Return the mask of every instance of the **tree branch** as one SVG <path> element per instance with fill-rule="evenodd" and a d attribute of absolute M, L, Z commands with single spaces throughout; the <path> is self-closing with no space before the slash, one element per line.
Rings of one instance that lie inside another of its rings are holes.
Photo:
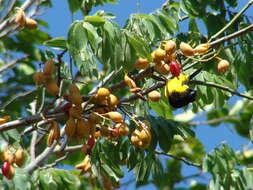
<path fill-rule="evenodd" d="M 58 142 L 57 141 L 53 141 L 55 142 L 50 146 L 52 147 L 47 147 L 34 161 L 30 162 L 30 164 L 25 168 L 24 169 L 27 173 L 32 174 L 33 171 L 38 167 L 39 167 L 40 163 L 52 153 L 55 147 Z"/>
<path fill-rule="evenodd" d="M 232 119 L 235 117 L 231 116 L 225 116 L 220 118 L 204 121 L 196 121 L 188 122 L 189 125 L 200 125 L 209 124 L 213 124 L 225 121 L 226 120 Z"/>
<path fill-rule="evenodd" d="M 210 47 L 213 47 L 222 43 L 229 40 L 237 37 L 244 34 L 249 32 L 253 30 L 253 24 L 250 25 L 240 30 L 229 35 L 223 37 L 210 43 L 210 45 L 209 43 Z"/>
<path fill-rule="evenodd" d="M 0 131 L 4 131 L 19 127 L 33 124 L 34 123 L 38 122 L 44 119 L 43 118 L 40 114 L 39 114 L 37 114 L 35 115 L 20 119 L 8 122 L 1 125 L 0 126 Z M 62 119 L 66 117 L 66 114 L 64 113 L 58 113 L 56 114 L 51 114 L 45 115 L 43 116 L 47 119 L 51 119 L 56 120 Z M 43 123 L 46 122 L 50 122 L 48 121 L 43 121 Z"/>
<path fill-rule="evenodd" d="M 24 56 L 17 59 L 13 60 L 9 63 L 5 65 L 4 64 L 1 68 L 0 66 L 0 73 L 15 66 L 18 62 L 22 61 L 28 57 L 28 55 L 24 55 Z"/>
<path fill-rule="evenodd" d="M 218 88 L 223 90 L 226 91 L 231 92 L 229 93 L 234 94 L 238 96 L 246 98 L 250 100 L 253 100 L 253 97 L 245 94 L 240 93 L 226 86 L 222 86 L 222 85 L 211 82 L 207 82 L 201 81 L 193 80 L 188 82 L 191 84 L 194 84 L 208 86 Z"/>
<path fill-rule="evenodd" d="M 155 154 L 167 156 L 179 161 L 181 161 L 190 166 L 193 166 L 199 168 L 200 170 L 202 166 L 200 165 L 202 164 L 193 163 L 189 161 L 179 157 L 173 155 L 169 153 L 163 152 L 157 150 L 153 151 L 155 152 Z"/>

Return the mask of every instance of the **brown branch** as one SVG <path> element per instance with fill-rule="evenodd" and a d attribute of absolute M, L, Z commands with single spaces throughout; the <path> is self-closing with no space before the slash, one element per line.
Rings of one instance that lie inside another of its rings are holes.
<path fill-rule="evenodd" d="M 33 124 L 34 123 L 38 122 L 44 119 L 43 118 L 40 114 L 37 114 L 32 116 L 20 119 L 8 122 L 1 125 L 0 126 L 0 131 L 4 131 L 19 127 Z M 66 117 L 65 113 L 59 113 L 57 114 L 53 114 L 45 115 L 43 116 L 47 119 L 52 119 L 57 120 L 62 119 Z M 50 121 L 46 121 L 44 122 L 48 122 Z"/>
<path fill-rule="evenodd" d="M 28 55 L 24 55 L 24 56 L 17 59 L 13 60 L 9 63 L 5 65 L 4 64 L 1 68 L 0 66 L 0 73 L 6 70 L 14 67 L 18 62 L 22 61 L 28 57 Z"/>
<path fill-rule="evenodd" d="M 213 47 L 222 43 L 229 40 L 237 37 L 244 34 L 249 32 L 252 31 L 253 31 L 253 24 L 250 25 L 240 30 L 229 35 L 223 37 L 210 43 L 209 45 L 212 47 Z"/>

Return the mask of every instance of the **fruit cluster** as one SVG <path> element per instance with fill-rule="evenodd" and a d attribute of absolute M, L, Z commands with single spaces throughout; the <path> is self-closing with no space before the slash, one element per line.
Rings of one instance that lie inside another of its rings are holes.
<path fill-rule="evenodd" d="M 25 16 L 25 12 L 20 8 L 15 8 L 15 9 L 17 12 L 15 19 L 15 21 L 18 25 L 21 28 L 36 29 L 37 27 L 37 22 L 33 19 L 29 18 Z"/>
<path fill-rule="evenodd" d="M 137 147 L 142 148 L 144 149 L 148 147 L 151 141 L 152 136 L 151 133 L 151 126 L 149 122 L 145 120 L 143 121 L 139 121 L 137 127 L 131 135 L 131 140 L 132 144 L 136 146 Z"/>
<path fill-rule="evenodd" d="M 2 168 L 2 172 L 3 176 L 4 176 L 8 179 L 12 179 L 14 176 L 15 171 L 14 166 L 14 165 L 21 168 L 24 163 L 25 158 L 24 155 L 24 150 L 22 149 L 11 146 L 10 146 L 7 148 L 2 152 L 0 152 L 0 158 L 3 163 Z"/>
<path fill-rule="evenodd" d="M 54 80 L 52 76 L 55 70 L 55 62 L 54 64 L 53 60 L 49 60 L 45 62 L 43 72 L 37 72 L 33 75 L 33 79 L 37 87 L 38 86 L 45 85 L 47 89 L 48 92 L 53 95 L 56 96 L 59 94 L 59 88 L 56 81 Z"/>

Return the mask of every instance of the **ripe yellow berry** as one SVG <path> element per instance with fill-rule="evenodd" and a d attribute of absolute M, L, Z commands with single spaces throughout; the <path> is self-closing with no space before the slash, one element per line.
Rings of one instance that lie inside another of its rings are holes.
<path fill-rule="evenodd" d="M 156 71 L 162 74 L 162 75 L 166 75 L 170 73 L 170 69 L 169 65 L 163 62 L 159 64 L 155 64 L 154 68 L 155 70 Z"/>
<path fill-rule="evenodd" d="M 191 56 L 194 55 L 194 51 L 195 52 L 193 48 L 188 44 L 183 42 L 181 42 L 180 45 L 180 49 L 183 55 L 187 56 Z"/>
<path fill-rule="evenodd" d="M 23 28 L 25 26 L 26 20 L 25 14 L 23 10 L 20 8 L 19 8 L 14 9 L 18 11 L 17 12 L 15 19 L 15 22 L 20 26 L 18 27 Z"/>
<path fill-rule="evenodd" d="M 47 89 L 50 94 L 56 96 L 59 94 L 59 88 L 56 82 L 57 81 L 52 80 L 47 86 Z"/>
<path fill-rule="evenodd" d="M 68 137 L 72 137 L 74 134 L 76 130 L 76 124 L 74 119 L 72 118 L 68 118 L 70 119 L 66 122 L 65 129 L 65 133 Z"/>
<path fill-rule="evenodd" d="M 194 48 L 194 52 L 199 54 L 203 54 L 207 52 L 208 52 L 208 51 L 210 47 L 211 46 L 207 43 L 203 43 L 205 44 L 201 44 Z"/>
<path fill-rule="evenodd" d="M 223 72 L 221 73 L 228 71 L 230 65 L 228 61 L 226 60 L 223 60 L 219 61 L 219 62 L 217 66 L 218 73 L 219 72 Z"/>
<path fill-rule="evenodd" d="M 128 87 L 131 88 L 136 88 L 136 84 L 133 79 L 130 78 L 127 74 L 127 72 L 124 77 L 124 80 Z"/>
<path fill-rule="evenodd" d="M 147 59 L 142 58 L 138 58 L 136 61 L 135 65 L 134 65 L 137 70 L 146 69 L 149 65 L 149 63 Z"/>
<path fill-rule="evenodd" d="M 33 77 L 34 83 L 35 81 L 36 86 L 39 86 L 43 84 L 44 82 L 44 76 L 43 72 L 37 72 L 35 73 L 34 73 Z"/>
<path fill-rule="evenodd" d="M 161 96 L 160 92 L 159 92 L 155 90 L 153 92 L 152 90 L 149 94 L 148 92 L 148 97 L 151 101 L 158 102 L 160 100 Z"/>
<path fill-rule="evenodd" d="M 45 62 L 44 69 L 43 71 L 45 75 L 52 75 L 53 74 L 55 69 L 55 65 L 53 61 L 54 60 L 49 60 Z"/>
<path fill-rule="evenodd" d="M 176 48 L 176 43 L 172 40 L 168 40 L 170 41 L 165 42 L 164 47 L 165 52 L 166 50 L 166 54 L 171 54 L 175 52 Z"/>
<path fill-rule="evenodd" d="M 25 21 L 25 27 L 27 27 L 29 29 L 36 29 L 37 27 L 37 23 L 34 19 L 28 18 L 26 18 Z"/>
<path fill-rule="evenodd" d="M 103 114 L 106 118 L 107 117 L 113 121 L 113 122 L 118 123 L 122 123 L 123 122 L 123 118 L 122 115 L 118 112 L 113 111 L 111 112 L 110 112 Z"/>

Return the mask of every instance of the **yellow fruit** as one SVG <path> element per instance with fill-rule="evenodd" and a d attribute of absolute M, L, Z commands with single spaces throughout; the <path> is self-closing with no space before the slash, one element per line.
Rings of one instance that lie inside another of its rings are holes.
<path fill-rule="evenodd" d="M 131 139 L 131 143 L 134 145 L 138 145 L 138 144 L 140 140 L 137 135 L 132 134 Z"/>
<path fill-rule="evenodd" d="M 167 54 L 166 56 L 166 60 L 165 58 L 166 62 L 168 62 L 176 61 L 176 56 L 177 56 L 176 52 L 175 52 L 171 54 Z"/>
<path fill-rule="evenodd" d="M 97 97 L 100 99 L 104 99 L 104 98 L 109 96 L 110 95 L 110 91 L 106 88 L 99 88 L 97 92 Z"/>
<path fill-rule="evenodd" d="M 72 106 L 69 110 L 69 116 L 75 118 L 81 118 L 82 114 L 82 107 L 80 106 Z"/>
<path fill-rule="evenodd" d="M 152 55 L 153 56 L 153 60 L 155 63 L 159 63 L 163 60 L 165 59 L 166 55 L 166 54 L 165 50 L 159 48 L 155 50 Z"/>
<path fill-rule="evenodd" d="M 137 93 L 141 91 L 142 89 L 137 87 L 135 88 L 130 89 L 130 92 L 135 93 Z"/>
<path fill-rule="evenodd" d="M 38 86 L 39 86 L 43 84 L 44 82 L 44 76 L 43 72 L 37 72 L 33 75 L 33 79 L 37 87 Z"/>
<path fill-rule="evenodd" d="M 77 120 L 76 129 L 76 133 L 79 137 L 84 138 L 82 137 L 88 138 L 90 133 L 90 129 L 88 121 L 83 119 L 79 119 Z"/>
<path fill-rule="evenodd" d="M 114 95 L 112 94 L 110 94 L 109 97 L 108 104 L 109 102 L 110 110 L 116 110 L 117 108 L 117 106 L 119 102 L 118 98 Z"/>
<path fill-rule="evenodd" d="M 201 44 L 194 48 L 194 52 L 199 54 L 203 54 L 207 52 L 208 52 L 208 51 L 210 47 L 211 46 L 207 43 L 203 43 L 205 44 Z"/>
<path fill-rule="evenodd" d="M 123 123 L 119 123 L 121 124 L 115 124 L 118 126 L 114 126 L 119 128 L 119 135 L 123 137 L 124 136 L 128 136 L 129 134 L 129 129 L 127 125 Z"/>
<path fill-rule="evenodd" d="M 113 121 L 113 122 L 118 123 L 122 123 L 123 122 L 123 118 L 122 115 L 118 112 L 113 111 L 111 112 L 110 112 L 103 114 L 106 118 L 107 117 Z"/>
<path fill-rule="evenodd" d="M 72 137 L 74 134 L 76 130 L 76 124 L 74 119 L 72 118 L 68 118 L 70 119 L 66 122 L 65 129 L 65 133 L 68 137 Z"/>
<path fill-rule="evenodd" d="M 43 73 L 46 75 L 52 75 L 54 73 L 55 69 L 55 65 L 53 60 L 47 60 L 45 63 Z"/>
<path fill-rule="evenodd" d="M 194 55 L 194 51 L 195 52 L 193 48 L 188 44 L 183 42 L 181 42 L 180 45 L 180 49 L 183 55 L 187 56 L 191 56 Z"/>
<path fill-rule="evenodd" d="M 54 137 L 53 134 L 54 136 L 54 131 L 52 130 L 50 130 L 47 140 L 47 146 L 50 147 L 51 147 L 54 141 Z"/>
<path fill-rule="evenodd" d="M 136 88 L 136 84 L 133 79 L 130 78 L 127 74 L 127 72 L 124 77 L 124 80 L 128 87 L 131 88 Z"/>
<path fill-rule="evenodd" d="M 25 26 L 26 20 L 25 14 L 23 10 L 20 8 L 16 8 L 17 12 L 15 19 L 15 21 L 18 25 L 19 27 L 23 28 Z"/>
<path fill-rule="evenodd" d="M 10 167 L 8 175 L 5 177 L 10 180 L 14 177 L 15 171 L 15 169 L 14 168 L 11 164 Z"/>
<path fill-rule="evenodd" d="M 69 99 L 71 102 L 72 103 L 76 105 L 81 105 L 83 101 L 82 98 L 81 94 L 79 93 L 74 93 L 69 95 Z"/>
<path fill-rule="evenodd" d="M 138 58 L 136 61 L 135 65 L 134 65 L 137 70 L 139 70 L 148 68 L 149 64 L 148 60 L 143 58 Z"/>
<path fill-rule="evenodd" d="M 164 63 L 159 63 L 161 64 L 155 64 L 154 68 L 155 70 L 163 75 L 166 75 L 170 73 L 170 68 L 168 64 Z"/>
<path fill-rule="evenodd" d="M 139 135 L 139 139 L 146 144 L 150 142 L 151 140 L 151 132 L 149 130 L 145 129 L 143 129 L 140 133 Z"/>
<path fill-rule="evenodd" d="M 21 167 L 23 165 L 24 161 L 24 151 L 22 149 L 18 149 L 15 153 L 15 157 L 14 155 L 15 159 L 15 161 L 14 161 L 17 166 Z"/>
<path fill-rule="evenodd" d="M 158 102 L 160 100 L 161 96 L 160 92 L 159 92 L 155 90 L 153 91 L 152 91 L 148 93 L 148 97 L 151 101 Z"/>
<path fill-rule="evenodd" d="M 51 75 L 45 75 L 44 72 L 42 78 L 43 76 L 43 83 L 47 85 L 51 83 L 53 80 Z"/>
<path fill-rule="evenodd" d="M 37 27 L 37 23 L 34 19 L 28 18 L 26 18 L 25 21 L 25 27 L 27 27 L 29 29 L 36 29 Z"/>
<path fill-rule="evenodd" d="M 52 80 L 47 86 L 47 90 L 49 94 L 50 93 L 52 95 L 57 96 L 59 93 L 59 88 L 56 82 L 57 81 Z"/>
<path fill-rule="evenodd" d="M 175 52 L 176 48 L 176 43 L 172 40 L 168 40 L 170 41 L 165 42 L 164 47 L 164 51 L 165 49 L 166 54 L 171 54 Z"/>
<path fill-rule="evenodd" d="M 11 165 L 15 160 L 15 158 L 11 151 L 9 149 L 5 149 L 3 152 L 2 158 L 3 156 L 3 161 L 6 161 L 10 163 Z"/>
<path fill-rule="evenodd" d="M 53 136 L 54 140 L 58 141 L 60 138 L 60 129 L 58 123 L 56 121 L 52 121 L 51 123 L 51 127 L 50 127 L 52 131 L 53 129 Z"/>
<path fill-rule="evenodd" d="M 217 66 L 218 73 L 219 72 L 223 72 L 221 73 L 228 71 L 229 69 L 230 64 L 229 63 L 227 60 L 223 60 L 219 61 L 219 62 Z"/>
<path fill-rule="evenodd" d="M 0 125 L 9 121 L 11 117 L 9 116 L 2 116 L 4 117 L 0 118 Z"/>

